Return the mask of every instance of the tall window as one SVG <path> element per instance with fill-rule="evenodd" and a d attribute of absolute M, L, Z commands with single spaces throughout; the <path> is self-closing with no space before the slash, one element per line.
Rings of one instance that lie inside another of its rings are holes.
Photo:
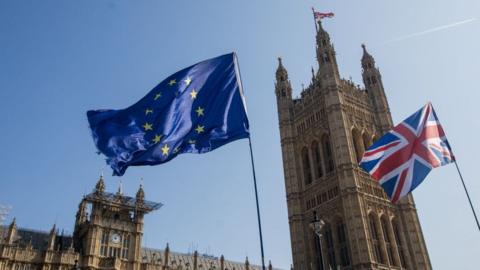
<path fill-rule="evenodd" d="M 376 262 L 381 263 L 385 263 L 384 259 L 381 252 L 380 247 L 378 229 L 375 222 L 375 219 L 372 213 L 369 216 L 370 234 L 373 248 Z"/>
<path fill-rule="evenodd" d="M 344 266 L 349 266 L 350 264 L 350 256 L 348 248 L 348 244 L 346 236 L 346 227 L 342 220 L 337 221 L 337 235 L 340 253 L 340 257 L 341 265 Z"/>
<path fill-rule="evenodd" d="M 128 259 L 128 254 L 130 242 L 130 235 L 125 235 L 123 239 L 122 248 L 122 258 L 124 259 Z"/>
<path fill-rule="evenodd" d="M 311 169 L 309 155 L 308 150 L 305 146 L 302 150 L 302 159 L 304 175 L 304 180 L 306 185 L 311 184 L 312 182 L 312 173 Z"/>
<path fill-rule="evenodd" d="M 326 224 L 325 227 L 325 236 L 327 256 L 328 260 L 327 259 L 328 265 L 327 267 L 332 267 L 330 268 L 335 269 L 337 268 L 335 252 L 333 236 L 332 231 L 330 224 Z"/>
<path fill-rule="evenodd" d="M 392 220 L 392 225 L 395 239 L 397 247 L 399 254 L 401 267 L 406 268 L 407 268 L 407 265 L 405 255 L 405 250 L 402 242 L 400 236 L 400 232 L 399 227 L 396 220 L 394 220 L 396 219 Z"/>
<path fill-rule="evenodd" d="M 388 229 L 387 219 L 384 215 L 381 220 L 381 224 L 387 252 L 388 258 L 390 265 L 396 265 L 394 262 L 392 245 L 391 240 L 389 236 Z"/>
<path fill-rule="evenodd" d="M 316 140 L 312 144 L 311 148 L 314 158 L 315 165 L 315 169 L 316 177 L 318 177 L 319 178 L 323 176 L 322 166 L 322 162 L 321 157 L 319 146 Z"/>
<path fill-rule="evenodd" d="M 325 135 L 322 140 L 324 154 L 325 164 L 326 173 L 329 173 L 333 171 L 334 169 L 333 157 L 330 142 L 329 137 L 326 135 Z"/>
<path fill-rule="evenodd" d="M 104 230 L 102 232 L 101 242 L 100 251 L 100 255 L 105 257 L 107 256 L 107 252 L 108 240 L 108 232 Z"/>

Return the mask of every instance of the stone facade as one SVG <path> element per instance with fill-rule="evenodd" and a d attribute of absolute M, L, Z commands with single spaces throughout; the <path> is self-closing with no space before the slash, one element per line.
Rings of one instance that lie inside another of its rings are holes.
<path fill-rule="evenodd" d="M 76 216 L 75 227 L 73 235 L 68 236 L 59 233 L 55 226 L 48 232 L 17 228 L 16 219 L 7 227 L 0 227 L 0 270 L 64 270 L 77 269 L 94 270 L 98 269 L 107 270 L 261 270 L 259 266 L 249 264 L 248 257 L 244 263 L 239 263 L 225 260 L 223 256 L 219 258 L 200 254 L 196 251 L 192 254 L 184 254 L 170 251 L 168 246 L 163 250 L 159 250 L 141 247 L 144 215 L 161 207 L 161 204 L 145 200 L 145 193 L 141 185 L 135 198 L 125 196 L 120 188 L 115 194 L 106 192 L 102 176 L 97 183 L 93 192 L 82 199 Z M 267 270 L 273 270 L 270 263 Z"/>
<path fill-rule="evenodd" d="M 361 61 L 364 88 L 340 77 L 336 59 L 336 53 L 328 34 L 319 22 L 316 37 L 317 58 L 319 65 L 318 73 L 313 71 L 310 85 L 302 91 L 299 98 L 292 98 L 292 89 L 287 72 L 280 58 L 276 76 L 275 92 L 277 99 L 278 113 L 293 260 L 294 268 L 301 270 L 344 269 L 432 269 L 413 199 L 411 194 L 395 205 L 390 202 L 380 186 L 357 165 L 367 147 L 392 127 L 392 120 L 380 73 L 373 58 L 362 44 L 363 54 Z M 324 224 L 317 235 L 312 228 L 314 219 Z"/>

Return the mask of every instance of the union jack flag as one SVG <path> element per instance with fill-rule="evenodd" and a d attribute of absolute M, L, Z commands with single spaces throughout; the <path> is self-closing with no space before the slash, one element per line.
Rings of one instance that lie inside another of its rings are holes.
<path fill-rule="evenodd" d="M 442 127 L 430 102 L 422 108 L 399 124 L 375 142 L 366 150 L 362 159 L 359 165 L 373 177 L 381 185 L 392 202 L 395 203 L 416 188 L 426 177 L 429 172 L 434 168 L 445 165 L 454 161 L 454 157 Z"/>
<path fill-rule="evenodd" d="M 314 15 L 316 20 L 319 20 L 325 18 L 329 18 L 334 17 L 334 13 L 332 12 L 324 13 L 316 11 L 314 11 Z"/>

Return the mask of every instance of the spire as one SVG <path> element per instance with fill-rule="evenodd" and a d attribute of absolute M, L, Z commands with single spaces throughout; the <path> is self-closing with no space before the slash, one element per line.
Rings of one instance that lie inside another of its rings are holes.
<path fill-rule="evenodd" d="M 249 268 L 250 264 L 248 258 L 248 256 L 246 256 L 245 265 L 245 270 L 249 270 L 250 266 Z"/>
<path fill-rule="evenodd" d="M 282 58 L 278 57 L 278 65 L 276 73 L 276 83 L 275 85 L 277 98 L 284 97 L 291 98 L 291 95 L 292 91 L 290 82 L 288 78 L 288 73 L 282 62 Z"/>
<path fill-rule="evenodd" d="M 54 250 L 55 246 L 56 236 L 56 224 L 54 224 L 50 232 L 48 242 L 47 249 L 50 250 Z"/>
<path fill-rule="evenodd" d="M 167 266 L 169 261 L 169 255 L 170 251 L 168 242 L 167 241 L 166 247 L 164 251 L 164 257 L 165 261 L 164 262 L 164 266 Z"/>
<path fill-rule="evenodd" d="M 16 222 L 16 217 L 14 217 L 10 225 L 10 228 L 14 228 L 12 227 L 16 228 L 17 227 Z"/>
<path fill-rule="evenodd" d="M 276 74 L 277 81 L 283 81 L 288 80 L 288 73 L 284 66 L 283 67 L 282 58 L 280 57 L 278 57 L 278 65 L 277 69 Z"/>
<path fill-rule="evenodd" d="M 136 198 L 137 202 L 143 202 L 145 197 L 145 193 L 143 188 L 143 184 L 140 184 L 139 188 L 136 194 Z M 167 246 L 168 248 L 168 243 Z"/>
<path fill-rule="evenodd" d="M 121 180 L 120 180 L 118 189 L 116 195 L 119 196 L 123 196 L 123 184 Z"/>
<path fill-rule="evenodd" d="M 318 78 L 322 84 L 330 85 L 337 84 L 340 79 L 336 58 L 336 53 L 333 45 L 331 42 L 330 37 L 328 33 L 322 26 L 321 21 L 318 24 L 318 29 L 316 37 L 316 48 L 317 60 L 319 64 Z"/>
<path fill-rule="evenodd" d="M 269 260 L 268 270 L 273 270 L 273 266 L 272 265 L 271 260 Z"/>
<path fill-rule="evenodd" d="M 103 177 L 103 173 L 102 173 L 97 183 L 96 184 L 95 189 L 95 193 L 99 195 L 103 194 L 105 191 L 105 185 Z"/>
<path fill-rule="evenodd" d="M 9 224 L 8 234 L 6 240 L 7 244 L 13 244 L 14 240 L 16 237 L 17 233 L 17 229 L 16 218 L 14 217 L 10 225 Z"/>
<path fill-rule="evenodd" d="M 362 67 L 365 71 L 367 69 L 374 68 L 375 66 L 375 61 L 372 55 L 370 55 L 366 49 L 366 48 L 365 44 L 362 44 L 363 53 L 361 61 L 362 63 Z"/>
<path fill-rule="evenodd" d="M 225 270 L 225 263 L 224 265 L 225 260 L 223 254 L 222 254 L 220 258 L 220 270 Z"/>

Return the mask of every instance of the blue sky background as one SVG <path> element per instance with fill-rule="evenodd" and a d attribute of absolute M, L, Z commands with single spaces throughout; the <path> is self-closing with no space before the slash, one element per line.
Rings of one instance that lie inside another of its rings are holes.
<path fill-rule="evenodd" d="M 54 224 L 71 232 L 77 207 L 82 195 L 90 192 L 102 170 L 109 174 L 102 157 L 97 155 L 88 129 L 85 111 L 99 108 L 123 108 L 135 102 L 167 76 L 198 61 L 233 51 L 239 56 L 249 112 L 259 185 L 266 257 L 277 267 L 287 269 L 291 262 L 291 255 L 274 89 L 274 76 L 278 56 L 282 56 L 296 93 L 310 80 L 310 66 L 316 67 L 313 20 L 310 7 L 315 5 L 319 10 L 335 12 L 336 16 L 324 23 L 335 45 L 341 75 L 361 84 L 360 45 L 364 41 L 379 65 L 395 123 L 400 121 L 429 101 L 434 105 L 462 169 L 473 200 L 480 212 L 480 186 L 478 171 L 480 97 L 479 76 L 480 21 L 476 20 L 439 31 L 395 42 L 387 42 L 410 34 L 469 19 L 480 18 L 480 2 L 463 0 L 454 1 L 424 0 L 389 1 L 379 0 L 349 1 L 230 1 L 220 0 L 198 1 L 124 1 L 118 0 L 52 1 L 0 0 L 0 112 L 2 116 L 0 163 L 0 203 L 13 206 L 7 222 L 16 216 L 20 226 L 48 230 Z M 143 176 L 147 199 L 165 203 L 164 207 L 146 217 L 144 246 L 163 248 L 168 241 L 173 250 L 186 252 L 195 247 L 199 250 L 242 262 L 247 254 L 251 262 L 260 263 L 254 196 L 247 141 L 242 139 L 205 155 L 183 155 L 162 166 L 130 168 L 123 178 L 126 194 L 134 194 Z M 433 171 L 414 194 L 425 238 L 434 269 L 473 269 L 480 250 L 480 237 L 454 166 L 450 165 Z M 119 186 L 118 178 L 106 177 L 107 190 L 114 191 Z"/>

